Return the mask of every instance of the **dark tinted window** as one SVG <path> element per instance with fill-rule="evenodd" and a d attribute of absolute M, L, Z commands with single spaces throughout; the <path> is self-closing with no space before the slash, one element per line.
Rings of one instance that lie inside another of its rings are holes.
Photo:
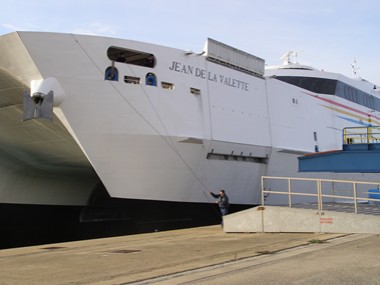
<path fill-rule="evenodd" d="M 118 47 L 110 47 L 107 51 L 107 55 L 110 60 L 112 61 L 143 66 L 153 68 L 155 65 L 156 61 L 154 55 L 149 53 Z"/>
<path fill-rule="evenodd" d="M 305 77 L 283 76 L 277 76 L 275 78 L 293 85 L 297 86 L 315 93 L 318 93 L 334 95 L 336 90 L 337 80 L 309 77 Z"/>
<path fill-rule="evenodd" d="M 320 94 L 335 95 L 350 101 L 375 110 L 380 111 L 380 99 L 377 98 L 367 93 L 345 83 L 340 81 L 329 79 L 309 77 L 283 76 L 276 76 L 275 78 L 282 81 L 299 87 L 315 93 Z"/>

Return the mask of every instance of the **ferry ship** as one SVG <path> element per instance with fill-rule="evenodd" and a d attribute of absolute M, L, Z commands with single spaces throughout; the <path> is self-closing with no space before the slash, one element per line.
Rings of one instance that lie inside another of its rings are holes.
<path fill-rule="evenodd" d="M 297 157 L 304 154 L 342 148 L 342 128 L 366 125 L 380 125 L 380 100 L 377 86 L 362 79 L 356 79 L 302 65 L 291 59 L 292 53 L 286 54 L 284 64 L 266 69 L 264 59 L 209 38 L 202 52 L 189 51 L 129 40 L 83 35 L 37 32 L 14 32 L 0 37 L 0 202 L 5 212 L 16 206 L 51 207 L 78 207 L 81 221 L 99 221 L 109 219 L 146 219 L 166 221 L 179 220 L 207 220 L 213 200 L 207 192 L 225 189 L 235 210 L 260 204 L 260 177 L 264 175 L 285 176 L 299 176 Z M 18 210 L 14 210 L 12 215 L 20 215 Z"/>

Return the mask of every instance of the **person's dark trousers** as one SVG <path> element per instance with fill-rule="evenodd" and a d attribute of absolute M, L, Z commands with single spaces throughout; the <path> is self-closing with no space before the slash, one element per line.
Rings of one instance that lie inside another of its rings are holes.
<path fill-rule="evenodd" d="M 228 213 L 228 208 L 220 208 L 221 216 L 222 216 L 221 225 L 223 228 L 223 216 L 227 215 Z"/>
<path fill-rule="evenodd" d="M 224 216 L 228 214 L 228 208 L 220 208 L 221 215 Z"/>

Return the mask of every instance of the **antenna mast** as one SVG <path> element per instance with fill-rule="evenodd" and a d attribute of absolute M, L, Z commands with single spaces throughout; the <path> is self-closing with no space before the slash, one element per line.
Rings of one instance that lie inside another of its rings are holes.
<path fill-rule="evenodd" d="M 353 63 L 351 65 L 353 74 L 353 78 L 358 78 L 357 70 L 361 68 L 357 67 L 356 57 L 355 59 L 354 57 Z"/>
<path fill-rule="evenodd" d="M 294 64 L 298 64 L 298 54 L 302 52 L 303 51 L 289 51 L 280 58 L 283 62 L 284 65 Z"/>

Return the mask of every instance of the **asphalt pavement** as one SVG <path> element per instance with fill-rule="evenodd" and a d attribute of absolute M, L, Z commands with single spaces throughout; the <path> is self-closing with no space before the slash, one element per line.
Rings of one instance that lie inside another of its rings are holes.
<path fill-rule="evenodd" d="M 196 228 L 72 242 L 0 250 L 0 284 L 50 284 L 173 284 L 319 284 L 380 284 L 380 257 L 379 236 L 359 234 L 349 235 L 339 234 L 299 233 L 225 233 L 219 225 Z"/>

